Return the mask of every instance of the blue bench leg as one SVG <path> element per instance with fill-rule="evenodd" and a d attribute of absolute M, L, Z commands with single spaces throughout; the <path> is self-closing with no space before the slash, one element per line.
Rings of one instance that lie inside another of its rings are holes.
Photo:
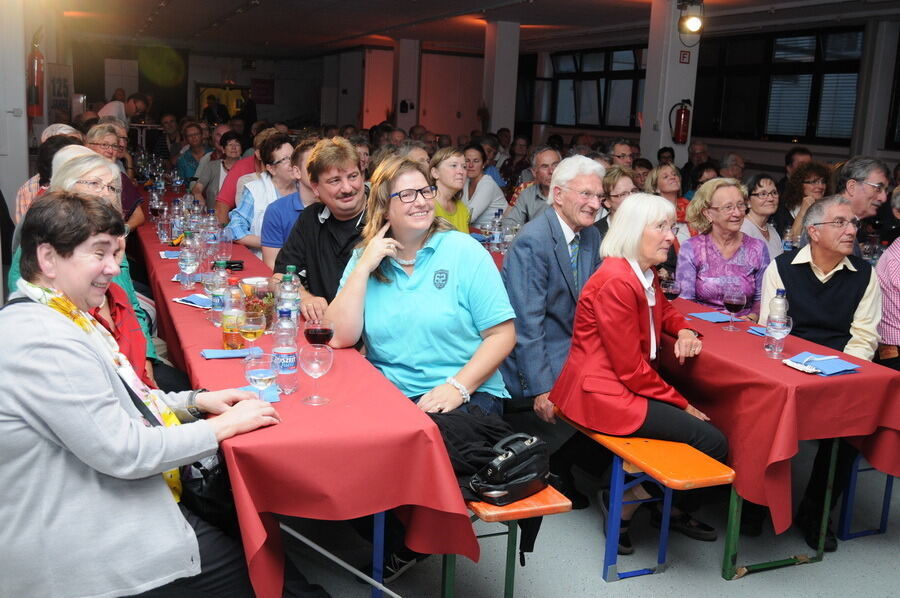
<path fill-rule="evenodd" d="M 673 490 L 670 488 L 663 486 L 664 493 L 661 522 L 658 553 L 658 565 L 655 572 L 662 572 L 665 568 L 667 549 L 667 544 L 670 531 L 669 526 L 670 522 Z"/>
<path fill-rule="evenodd" d="M 610 496 L 607 523 L 603 573 L 603 578 L 606 582 L 617 581 L 619 577 L 617 571 L 617 558 L 619 535 L 624 487 L 623 459 L 615 454 L 613 461 L 613 468 L 611 473 Z"/>
<path fill-rule="evenodd" d="M 890 510 L 890 504 L 894 477 L 886 475 L 880 523 L 878 528 L 854 532 L 850 531 L 853 517 L 858 480 L 858 474 L 862 471 L 871 471 L 875 468 L 859 468 L 863 457 L 859 455 L 856 459 L 851 469 L 847 487 L 842 498 L 838 535 L 840 539 L 844 541 L 868 535 L 885 533 Z"/>
<path fill-rule="evenodd" d="M 385 516 L 385 512 L 379 512 L 374 515 L 373 554 L 373 572 L 372 577 L 379 583 L 383 583 L 384 551 L 384 538 Z M 379 598 L 383 595 L 381 590 L 373 586 L 371 592 L 372 598 Z"/>

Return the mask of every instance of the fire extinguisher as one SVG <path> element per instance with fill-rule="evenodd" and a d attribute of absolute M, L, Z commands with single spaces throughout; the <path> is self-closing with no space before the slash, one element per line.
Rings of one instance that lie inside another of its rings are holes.
<path fill-rule="evenodd" d="M 44 84 L 44 65 L 45 61 L 44 56 L 39 48 L 42 31 L 42 26 L 34 34 L 32 42 L 32 48 L 27 59 L 27 116 L 31 118 L 42 116 L 43 112 Z"/>
<path fill-rule="evenodd" d="M 669 121 L 672 139 L 674 144 L 686 144 L 690 129 L 691 103 L 690 99 L 684 99 L 671 107 L 669 115 Z M 674 124 L 672 121 L 672 115 L 674 111 L 675 117 Z"/>

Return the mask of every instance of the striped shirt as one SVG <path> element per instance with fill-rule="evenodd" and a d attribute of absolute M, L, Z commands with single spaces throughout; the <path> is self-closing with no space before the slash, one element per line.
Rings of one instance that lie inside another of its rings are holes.
<path fill-rule="evenodd" d="M 16 196 L 16 211 L 15 218 L 16 224 L 19 224 L 32 203 L 39 195 L 42 188 L 39 182 L 39 175 L 36 174 L 25 182 L 19 189 Z"/>
<path fill-rule="evenodd" d="M 900 238 L 894 240 L 887 250 L 882 254 L 875 268 L 882 291 L 882 317 L 878 327 L 878 332 L 884 344 L 900 346 Z"/>

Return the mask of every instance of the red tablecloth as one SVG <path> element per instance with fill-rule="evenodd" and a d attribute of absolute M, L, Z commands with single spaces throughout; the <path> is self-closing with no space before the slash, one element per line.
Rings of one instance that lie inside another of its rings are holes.
<path fill-rule="evenodd" d="M 304 405 L 300 400 L 310 390 L 311 380 L 302 374 L 299 389 L 276 405 L 283 423 L 233 438 L 222 444 L 232 482 L 250 574 L 257 596 L 280 596 L 283 560 L 277 520 L 270 513 L 329 520 L 343 520 L 395 508 L 407 529 L 406 543 L 413 549 L 425 553 L 456 553 L 478 561 L 479 547 L 439 432 L 429 417 L 417 408 L 355 350 L 336 350 L 333 369 L 317 383 L 319 392 L 332 400 L 321 408 Z M 245 386 L 241 360 L 205 360 L 199 355 L 202 348 L 221 348 L 221 332 L 204 319 L 207 312 L 172 302 L 172 298 L 189 294 L 171 279 L 177 270 L 177 261 L 159 258 L 162 249 L 149 225 L 138 229 L 157 305 L 158 322 L 173 358 L 176 354 L 195 386 L 214 389 Z M 232 258 L 246 261 L 242 276 L 265 275 L 266 267 L 245 248 L 235 244 Z M 265 349 L 271 348 L 272 338 L 265 335 L 258 344 Z"/>
<path fill-rule="evenodd" d="M 764 338 L 745 332 L 750 323 L 738 322 L 741 332 L 725 332 L 720 324 L 713 324 L 694 318 L 689 324 L 704 335 L 702 354 L 679 367 L 672 351 L 672 338 L 666 338 L 661 353 L 661 368 L 665 376 L 729 438 L 729 463 L 736 472 L 735 488 L 742 497 L 770 507 L 776 533 L 781 533 L 790 526 L 792 517 L 790 460 L 798 451 L 798 441 L 849 436 L 870 463 L 883 472 L 900 476 L 900 373 L 841 353 L 842 359 L 861 364 L 860 373 L 828 377 L 802 373 L 767 357 L 762 348 Z M 785 341 L 785 357 L 806 351 L 822 354 L 835 354 L 832 350 L 790 335 Z M 706 307 L 681 299 L 673 303 L 682 313 L 711 311 Z"/>

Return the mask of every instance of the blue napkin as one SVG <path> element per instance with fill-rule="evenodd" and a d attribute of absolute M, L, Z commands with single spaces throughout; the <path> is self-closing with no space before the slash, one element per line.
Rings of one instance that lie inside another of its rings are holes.
<path fill-rule="evenodd" d="M 205 309 L 211 308 L 212 300 L 204 295 L 196 293 L 185 297 L 177 298 L 173 298 L 173 301 L 182 304 Z"/>
<path fill-rule="evenodd" d="M 484 235 L 477 233 L 470 233 L 470 236 L 479 242 L 482 243 L 486 242 L 488 239 L 488 237 Z"/>
<path fill-rule="evenodd" d="M 178 259 L 180 255 L 180 250 L 166 250 L 164 251 L 160 251 L 160 256 L 164 259 Z"/>
<path fill-rule="evenodd" d="M 274 384 L 262 391 L 262 400 L 266 401 L 270 403 L 280 402 L 280 396 L 276 385 Z M 258 389 L 250 385 L 239 388 L 239 390 L 244 390 L 254 392 L 255 394 L 259 393 Z"/>
<path fill-rule="evenodd" d="M 207 349 L 201 350 L 201 355 L 206 359 L 217 359 L 240 358 L 244 358 L 250 355 L 256 356 L 264 354 L 262 348 L 254 346 L 255 347 L 249 348 L 232 350 L 220 349 Z"/>
<path fill-rule="evenodd" d="M 688 315 L 692 316 L 699 319 L 709 322 L 716 323 L 720 323 L 727 322 L 730 320 L 729 316 L 721 313 L 713 311 L 714 312 L 703 312 L 689 313 Z"/>
<path fill-rule="evenodd" d="M 766 333 L 766 326 L 752 326 L 746 331 L 749 333 L 758 336 L 765 337 Z"/>
<path fill-rule="evenodd" d="M 189 275 L 192 279 L 193 282 L 198 283 L 202 282 L 202 273 L 196 272 L 196 273 Z M 180 282 L 181 278 L 185 276 L 185 274 L 178 272 L 172 277 L 171 282 Z"/>
<path fill-rule="evenodd" d="M 844 360 L 838 358 L 818 361 L 810 360 L 805 365 L 811 366 L 821 370 L 820 376 L 830 376 L 853 373 L 857 373 L 857 371 L 860 366 Z M 820 357 L 826 357 L 826 355 L 820 355 L 809 352 L 803 352 L 790 358 L 791 361 L 802 364 L 809 357 L 815 358 Z"/>

